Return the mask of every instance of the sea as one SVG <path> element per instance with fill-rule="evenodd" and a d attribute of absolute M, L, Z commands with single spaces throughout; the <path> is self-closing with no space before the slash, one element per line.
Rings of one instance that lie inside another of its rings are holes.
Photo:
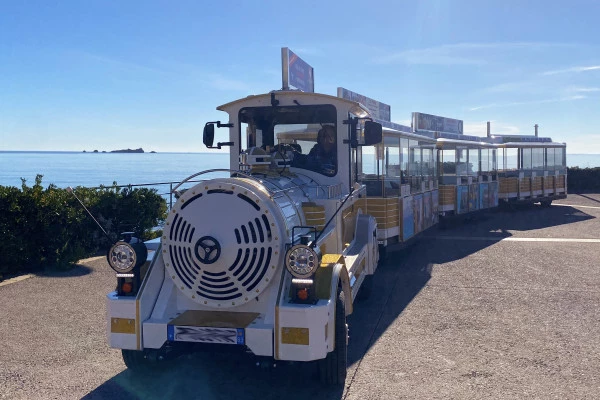
<path fill-rule="evenodd" d="M 228 169 L 229 155 L 224 153 L 120 153 L 13 151 L 0 151 L 0 186 L 12 186 L 21 187 L 21 179 L 25 179 L 27 185 L 33 185 L 37 174 L 43 175 L 42 184 L 44 188 L 51 184 L 61 188 L 82 186 L 87 187 L 111 186 L 114 182 L 118 185 L 140 185 L 156 188 L 161 195 L 167 195 L 173 186 L 194 174 L 211 169 Z M 589 168 L 600 167 L 600 154 L 567 154 L 567 166 L 572 167 Z M 196 179 L 205 179 L 228 175 L 224 172 L 215 172 L 198 176 Z"/>
<path fill-rule="evenodd" d="M 82 152 L 0 151 L 0 186 L 10 186 L 21 187 L 23 178 L 28 186 L 33 186 L 37 174 L 42 175 L 42 187 L 47 188 L 50 183 L 60 188 L 75 187 L 79 186 L 93 188 L 115 184 L 122 186 L 147 187 L 157 189 L 159 194 L 167 197 L 173 187 L 190 176 L 206 170 L 229 168 L 229 155 L 225 153 L 106 153 Z M 203 174 L 191 180 L 199 180 L 227 175 L 226 171 L 213 173 Z"/>

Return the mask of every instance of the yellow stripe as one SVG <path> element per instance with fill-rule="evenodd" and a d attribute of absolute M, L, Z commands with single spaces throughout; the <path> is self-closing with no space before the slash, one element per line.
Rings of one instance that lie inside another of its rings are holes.
<path fill-rule="evenodd" d="M 135 334 L 136 330 L 135 319 L 117 318 L 112 317 L 111 320 L 111 333 Z"/>
<path fill-rule="evenodd" d="M 285 327 L 281 328 L 282 343 L 288 344 L 301 345 L 309 345 L 309 328 Z"/>
<path fill-rule="evenodd" d="M 141 351 L 141 326 L 139 304 L 139 299 L 136 299 L 136 318 L 137 324 L 135 324 L 135 329 L 137 345 L 137 349 Z"/>
<path fill-rule="evenodd" d="M 277 305 L 275 309 L 275 333 L 274 337 L 275 343 L 274 342 L 275 352 L 275 357 L 274 357 L 277 361 L 279 358 L 279 344 L 278 346 L 279 340 L 279 305 Z"/>

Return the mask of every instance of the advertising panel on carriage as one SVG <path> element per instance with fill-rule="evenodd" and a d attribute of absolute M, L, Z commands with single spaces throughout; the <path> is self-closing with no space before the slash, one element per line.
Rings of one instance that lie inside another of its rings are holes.
<path fill-rule="evenodd" d="M 443 132 L 461 135 L 463 134 L 463 121 L 455 119 L 417 112 L 412 112 L 412 121 L 415 132 L 424 131 L 439 132 Z"/>

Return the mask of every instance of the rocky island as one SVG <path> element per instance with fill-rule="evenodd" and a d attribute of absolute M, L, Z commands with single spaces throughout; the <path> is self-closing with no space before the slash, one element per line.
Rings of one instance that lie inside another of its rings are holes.
<path fill-rule="evenodd" d="M 126 149 L 116 150 L 112 150 L 111 153 L 144 153 L 144 150 L 141 148 L 137 148 L 139 149 Z"/>
<path fill-rule="evenodd" d="M 144 148 L 132 149 L 128 149 L 130 148 L 126 149 L 114 150 L 110 151 L 110 153 L 145 153 L 143 149 Z M 93 150 L 93 153 L 99 153 L 99 151 L 97 150 Z M 156 153 L 155 151 L 151 151 L 150 153 Z M 85 153 L 88 151 L 84 150 L 82 151 Z M 102 151 L 102 153 L 107 153 L 106 151 Z"/>

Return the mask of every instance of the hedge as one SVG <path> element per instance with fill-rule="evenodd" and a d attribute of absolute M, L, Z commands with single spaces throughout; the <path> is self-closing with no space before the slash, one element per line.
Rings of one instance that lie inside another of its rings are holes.
<path fill-rule="evenodd" d="M 142 188 L 121 188 L 116 185 L 94 189 L 79 187 L 74 188 L 74 192 L 108 234 L 108 238 L 87 213 L 72 193 L 51 184 L 46 188 L 42 188 L 42 176 L 38 175 L 33 186 L 28 186 L 23 178 L 21 188 L 0 186 L 0 280 L 2 275 L 26 272 L 49 266 L 64 268 L 81 259 L 107 250 L 113 242 L 119 239 L 122 232 L 131 231 L 146 241 L 156 235 L 152 228 L 159 226 L 166 219 L 167 207 L 166 202 L 154 189 Z"/>
<path fill-rule="evenodd" d="M 567 191 L 570 193 L 600 193 L 600 167 L 590 168 L 585 168 L 574 167 L 568 168 L 567 177 Z"/>

